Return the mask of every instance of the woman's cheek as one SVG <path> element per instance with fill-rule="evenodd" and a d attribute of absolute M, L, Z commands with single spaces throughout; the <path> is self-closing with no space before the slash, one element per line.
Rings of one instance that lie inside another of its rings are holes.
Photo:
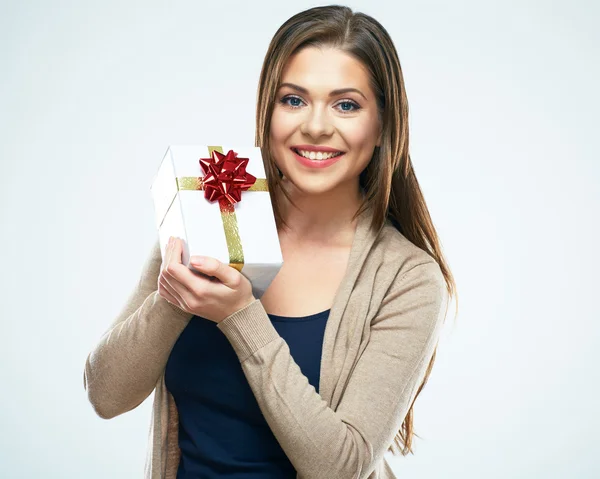
<path fill-rule="evenodd" d="M 294 120 L 292 115 L 286 114 L 283 112 L 277 112 L 273 114 L 272 124 L 272 128 L 276 141 L 284 141 L 293 132 L 294 126 Z"/>
<path fill-rule="evenodd" d="M 352 142 L 355 147 L 369 147 L 376 142 L 378 133 L 376 120 L 369 117 L 365 117 L 352 124 L 348 124 L 347 137 L 348 141 Z"/>

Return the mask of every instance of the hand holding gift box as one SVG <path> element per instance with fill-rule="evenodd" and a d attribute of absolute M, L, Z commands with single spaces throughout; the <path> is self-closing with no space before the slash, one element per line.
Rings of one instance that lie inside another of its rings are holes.
<path fill-rule="evenodd" d="M 181 309 L 214 322 L 219 323 L 231 315 L 249 305 L 256 300 L 252 292 L 252 286 L 249 280 L 237 270 L 211 257 L 192 257 L 191 262 L 193 266 L 216 280 L 198 276 L 181 262 L 182 250 L 182 241 L 177 238 L 171 238 L 167 244 L 166 255 L 159 277 L 159 294 L 168 301 Z"/>
<path fill-rule="evenodd" d="M 166 258 L 167 242 L 171 236 L 181 238 L 181 264 L 193 271 L 205 273 L 189 261 L 192 256 L 204 256 L 235 268 L 250 281 L 254 297 L 260 298 L 280 269 L 283 261 L 270 196 L 268 191 L 260 149 L 256 147 L 229 149 L 225 155 L 222 148 L 196 145 L 173 145 L 168 148 L 151 186 L 162 257 Z"/>

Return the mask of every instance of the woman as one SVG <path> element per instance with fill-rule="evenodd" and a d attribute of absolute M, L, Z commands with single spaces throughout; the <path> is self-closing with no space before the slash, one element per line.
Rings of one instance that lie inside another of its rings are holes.
<path fill-rule="evenodd" d="M 408 106 L 397 52 L 385 29 L 371 17 L 340 6 L 316 7 L 293 16 L 278 29 L 270 45 L 260 75 L 255 142 L 262 150 L 284 261 L 283 267 L 262 297 L 255 299 L 250 282 L 236 270 L 209 257 L 193 265 L 208 276 L 196 275 L 181 263 L 181 240 L 170 241 L 163 263 L 157 241 L 143 269 L 141 277 L 124 308 L 87 359 L 83 380 L 90 401 L 101 418 L 111 418 L 135 408 L 155 391 L 145 478 L 224 477 L 395 478 L 383 455 L 388 450 L 395 454 L 412 452 L 413 404 L 430 374 L 448 302 L 454 291 L 454 281 L 442 254 L 438 239 L 413 170 L 408 151 Z"/>

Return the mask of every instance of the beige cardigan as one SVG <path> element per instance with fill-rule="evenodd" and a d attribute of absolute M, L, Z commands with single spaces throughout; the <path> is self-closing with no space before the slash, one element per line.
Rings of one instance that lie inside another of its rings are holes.
<path fill-rule="evenodd" d="M 445 282 L 438 264 L 425 252 L 410 242 L 388 222 L 378 234 L 369 228 L 372 211 L 368 210 L 359 219 L 346 273 L 336 294 L 325 329 L 322 353 L 319 394 L 309 382 L 293 359 L 287 344 L 273 326 L 259 299 L 219 323 L 218 327 L 232 344 L 267 423 L 297 472 L 297 479 L 396 478 L 384 457 L 402 423 L 422 381 L 440 334 L 448 302 Z M 95 412 L 102 418 L 109 419 L 134 409 L 155 391 L 144 477 L 148 479 L 175 479 L 180 457 L 178 441 L 178 416 L 175 403 L 164 382 L 164 371 L 172 347 L 192 316 L 158 296 L 157 281 L 162 260 L 157 240 L 145 263 L 139 280 L 120 313 L 87 358 L 84 373 L 84 387 Z"/>

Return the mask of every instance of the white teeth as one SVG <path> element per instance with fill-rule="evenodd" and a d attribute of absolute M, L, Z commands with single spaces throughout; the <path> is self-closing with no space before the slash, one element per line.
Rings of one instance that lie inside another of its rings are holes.
<path fill-rule="evenodd" d="M 295 150 L 296 152 L 302 156 L 303 156 L 312 160 L 321 160 L 328 159 L 335 156 L 339 156 L 343 152 L 327 153 L 323 152 L 319 151 L 320 152 L 311 151 Z"/>

